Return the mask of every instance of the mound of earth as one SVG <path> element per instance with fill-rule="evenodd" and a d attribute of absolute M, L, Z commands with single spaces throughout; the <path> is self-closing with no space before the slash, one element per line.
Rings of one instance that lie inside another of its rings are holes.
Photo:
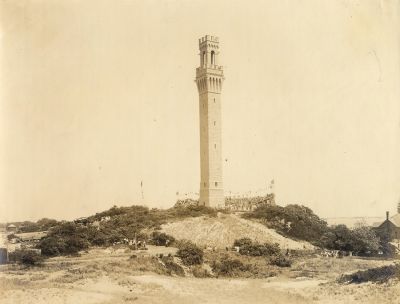
<path fill-rule="evenodd" d="M 285 237 L 279 234 L 274 230 L 268 228 L 262 224 L 250 220 L 244 219 L 234 214 L 223 214 L 219 213 L 217 217 L 202 217 L 190 218 L 175 222 L 168 223 L 161 226 L 162 231 L 180 240 L 187 239 L 201 246 L 223 248 L 232 246 L 235 240 L 246 237 L 261 243 L 267 242 L 278 243 L 282 249 L 311 249 L 315 248 L 308 242 L 296 241 Z"/>

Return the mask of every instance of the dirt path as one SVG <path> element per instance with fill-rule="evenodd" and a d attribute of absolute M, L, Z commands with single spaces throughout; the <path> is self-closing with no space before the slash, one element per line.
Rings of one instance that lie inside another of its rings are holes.
<path fill-rule="evenodd" d="M 344 259 L 329 259 L 306 257 L 296 261 L 292 267 L 286 269 L 276 277 L 261 279 L 245 279 L 177 277 L 156 274 L 139 268 L 152 258 L 147 257 L 132 259 L 128 259 L 134 252 L 122 249 L 112 250 L 95 248 L 79 257 L 68 258 L 66 257 L 52 258 L 42 267 L 23 269 L 16 267 L 2 267 L 0 273 L 0 304 L 23 304 L 27 303 L 44 304 L 115 304 L 126 303 L 157 304 L 245 304 L 252 303 L 285 304 L 289 303 L 300 304 L 344 304 L 351 303 L 374 304 L 400 304 L 399 292 L 400 283 L 380 284 L 341 285 L 335 283 L 335 279 L 344 272 L 370 268 L 393 262 L 389 261 L 376 261 L 352 258 Z M 145 255 L 163 254 L 172 253 L 176 248 L 157 247 L 151 246 Z M 132 268 L 132 263 L 136 263 L 136 268 Z"/>

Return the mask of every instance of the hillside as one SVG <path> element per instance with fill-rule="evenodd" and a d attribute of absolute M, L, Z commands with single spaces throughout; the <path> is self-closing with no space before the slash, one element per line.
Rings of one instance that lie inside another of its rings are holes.
<path fill-rule="evenodd" d="M 285 237 L 279 234 L 274 230 L 254 221 L 244 219 L 234 214 L 223 214 L 219 213 L 217 217 L 204 217 L 188 218 L 178 221 L 168 223 L 161 226 L 163 232 L 173 236 L 178 240 L 185 239 L 190 240 L 201 246 L 224 248 L 228 246 L 232 246 L 235 240 L 240 238 L 247 237 L 252 239 L 261 243 L 266 242 L 278 243 L 282 249 L 312 249 L 313 247 L 310 243 L 297 241 Z"/>

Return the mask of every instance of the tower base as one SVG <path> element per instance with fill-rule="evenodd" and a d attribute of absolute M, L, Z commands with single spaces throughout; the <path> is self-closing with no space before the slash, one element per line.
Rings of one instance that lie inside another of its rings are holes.
<path fill-rule="evenodd" d="M 217 208 L 222 209 L 220 208 L 225 208 L 225 202 L 224 193 L 223 189 L 218 189 L 204 188 L 200 190 L 199 206 L 200 205 L 201 205 L 213 208 Z"/>

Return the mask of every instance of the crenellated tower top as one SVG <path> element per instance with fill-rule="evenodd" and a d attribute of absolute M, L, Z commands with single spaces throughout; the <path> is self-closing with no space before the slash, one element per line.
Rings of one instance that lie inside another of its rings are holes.
<path fill-rule="evenodd" d="M 207 92 L 213 92 L 220 93 L 222 88 L 222 84 L 224 79 L 223 71 L 223 67 L 219 63 L 219 52 L 220 54 L 219 38 L 215 36 L 207 35 L 199 39 L 200 61 L 200 66 L 196 70 L 196 80 L 198 87 L 200 93 Z"/>

